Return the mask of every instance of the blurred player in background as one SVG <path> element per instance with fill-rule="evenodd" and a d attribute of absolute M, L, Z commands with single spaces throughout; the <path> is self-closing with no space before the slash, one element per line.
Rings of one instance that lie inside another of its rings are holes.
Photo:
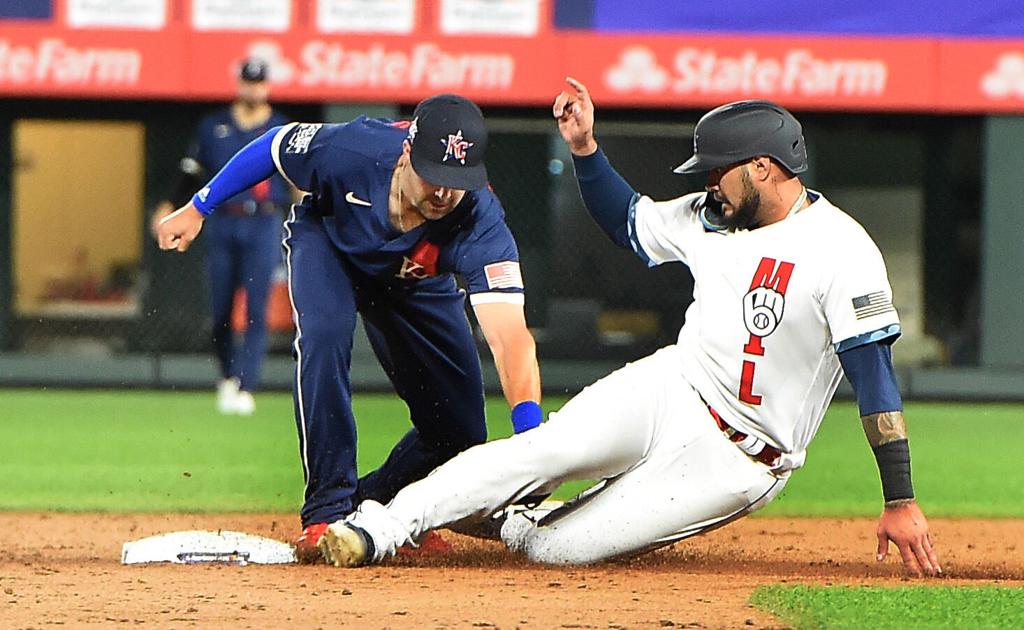
<path fill-rule="evenodd" d="M 300 560 L 318 560 L 317 544 L 328 524 L 347 516 L 362 499 L 387 502 L 401 489 L 465 449 L 486 439 L 483 382 L 475 341 L 465 313 L 466 292 L 490 348 L 517 434 L 541 424 L 540 379 L 533 338 L 526 325 L 518 247 L 504 220 L 504 209 L 488 185 L 484 156 L 489 137 L 482 113 L 474 103 L 456 95 L 439 95 L 420 102 L 410 123 L 360 117 L 343 124 L 292 124 L 271 130 L 242 149 L 191 201 L 159 224 L 160 247 L 184 251 L 201 230 L 205 218 L 228 199 L 278 171 L 306 195 L 289 216 L 285 245 L 296 330 L 295 414 L 306 487 L 301 517 L 304 531 L 295 543 Z M 357 479 L 356 430 L 352 409 L 351 354 L 357 312 L 361 314 L 368 338 L 377 357 L 409 411 L 413 425 L 379 469 Z M 465 291 L 457 287 L 453 273 L 464 279 Z"/>
<path fill-rule="evenodd" d="M 267 343 L 266 309 L 274 270 L 282 264 L 281 244 L 284 210 L 292 199 L 292 190 L 283 177 L 275 174 L 238 193 L 222 204 L 207 226 L 208 240 L 206 253 L 213 340 L 221 375 L 217 388 L 217 408 L 221 413 L 251 415 L 255 408 L 253 393 L 258 389 Z M 227 107 L 210 114 L 200 122 L 187 154 L 180 162 L 180 173 L 170 198 L 159 205 L 153 217 L 152 229 L 155 236 L 159 222 L 187 200 L 209 176 L 221 169 L 235 153 L 271 128 L 287 123 L 288 119 L 269 105 L 268 65 L 262 60 L 250 57 L 239 67 L 237 99 Z M 231 323 L 235 293 L 244 287 L 246 300 L 246 327 L 241 348 L 235 342 Z"/>

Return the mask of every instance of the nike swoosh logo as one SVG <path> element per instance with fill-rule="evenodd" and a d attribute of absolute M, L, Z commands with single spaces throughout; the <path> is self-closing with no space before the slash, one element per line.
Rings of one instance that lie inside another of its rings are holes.
<path fill-rule="evenodd" d="M 345 196 L 345 199 L 348 203 L 370 207 L 372 204 L 371 202 L 360 199 L 355 196 L 353 192 L 349 191 Z"/>

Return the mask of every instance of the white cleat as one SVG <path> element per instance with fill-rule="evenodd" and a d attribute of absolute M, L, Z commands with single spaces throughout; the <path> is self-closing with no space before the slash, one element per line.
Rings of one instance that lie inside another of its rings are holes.
<path fill-rule="evenodd" d="M 318 546 L 328 564 L 338 567 L 352 568 L 361 566 L 369 562 L 371 554 L 369 539 L 365 531 L 339 520 L 329 526 L 319 541 Z"/>
<path fill-rule="evenodd" d="M 234 413 L 245 416 L 249 416 L 253 414 L 255 410 L 255 404 L 253 396 L 249 391 L 238 391 L 234 401 Z"/>
<path fill-rule="evenodd" d="M 228 378 L 220 381 L 217 387 L 217 408 L 220 413 L 225 415 L 236 413 L 235 408 L 235 402 L 239 393 L 240 381 L 236 378 Z"/>

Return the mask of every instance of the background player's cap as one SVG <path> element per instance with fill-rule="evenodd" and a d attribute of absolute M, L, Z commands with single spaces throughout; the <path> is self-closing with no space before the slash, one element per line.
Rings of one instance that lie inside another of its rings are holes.
<path fill-rule="evenodd" d="M 257 82 L 267 81 L 269 71 L 269 66 L 264 60 L 254 57 L 249 57 L 242 62 L 239 69 L 239 78 L 246 81 Z"/>
<path fill-rule="evenodd" d="M 705 172 L 759 156 L 770 156 L 794 174 L 807 171 L 807 153 L 800 123 L 784 108 L 772 102 L 760 100 L 747 100 L 726 104 L 710 111 L 699 120 L 694 131 L 694 155 L 673 171 L 682 174 Z"/>
<path fill-rule="evenodd" d="M 450 94 L 442 94 L 425 99 L 418 104 L 414 112 L 408 138 L 411 144 L 411 159 L 413 168 L 420 177 L 434 185 L 463 190 L 476 190 L 487 186 L 487 174 L 483 159 L 488 141 L 488 134 L 481 111 L 473 102 L 461 96 Z"/>

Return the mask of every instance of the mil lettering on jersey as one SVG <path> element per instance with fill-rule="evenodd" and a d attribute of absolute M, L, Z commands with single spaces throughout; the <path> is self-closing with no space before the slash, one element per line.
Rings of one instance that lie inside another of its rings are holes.
<path fill-rule="evenodd" d="M 780 324 L 784 313 L 785 295 L 795 264 L 783 261 L 778 263 L 774 258 L 763 257 L 760 262 L 753 276 L 748 293 L 743 297 L 743 318 L 750 337 L 743 347 L 744 354 L 758 357 L 766 355 L 762 339 L 772 334 Z M 756 364 L 753 360 L 745 359 L 742 365 L 739 396 L 740 400 L 751 405 L 761 405 L 762 396 L 753 393 L 753 383 Z"/>
<path fill-rule="evenodd" d="M 411 279 L 420 280 L 437 275 L 437 262 L 439 255 L 439 246 L 423 239 L 413 248 L 408 256 L 404 256 L 401 266 L 395 277 L 402 279 Z"/>
<path fill-rule="evenodd" d="M 446 151 L 441 162 L 446 162 L 450 157 L 464 165 L 468 148 L 472 147 L 476 143 L 468 142 L 463 138 L 461 129 L 455 134 L 449 134 L 447 140 L 442 139 L 441 143 L 446 145 Z"/>

